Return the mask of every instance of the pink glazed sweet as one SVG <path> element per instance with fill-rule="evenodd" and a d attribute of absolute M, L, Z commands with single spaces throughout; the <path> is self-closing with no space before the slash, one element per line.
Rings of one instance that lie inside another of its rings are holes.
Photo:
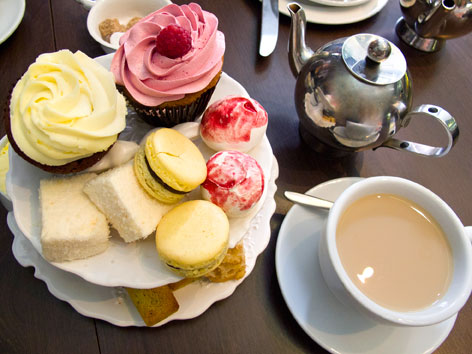
<path fill-rule="evenodd" d="M 255 159 L 247 154 L 236 151 L 221 151 L 212 156 L 207 163 L 207 178 L 201 186 L 202 196 L 204 199 L 210 201 L 222 208 L 228 217 L 239 217 L 247 215 L 255 206 L 262 196 L 264 189 L 264 177 L 263 170 Z"/>
<path fill-rule="evenodd" d="M 268 123 L 268 115 L 264 108 L 254 99 L 235 96 L 229 96 L 210 105 L 205 112 L 202 119 L 200 127 L 200 135 L 205 144 L 215 151 L 230 150 L 235 150 L 243 152 L 248 152 L 260 143 L 266 131 Z"/>

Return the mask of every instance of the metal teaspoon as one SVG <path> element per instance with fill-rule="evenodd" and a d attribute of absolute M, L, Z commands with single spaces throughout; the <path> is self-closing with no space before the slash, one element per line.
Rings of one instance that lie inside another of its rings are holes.
<path fill-rule="evenodd" d="M 289 191 L 285 191 L 284 194 L 285 197 L 292 202 L 307 206 L 317 207 L 325 209 L 330 209 L 334 203 L 330 201 L 320 198 L 315 197 L 305 194 Z"/>

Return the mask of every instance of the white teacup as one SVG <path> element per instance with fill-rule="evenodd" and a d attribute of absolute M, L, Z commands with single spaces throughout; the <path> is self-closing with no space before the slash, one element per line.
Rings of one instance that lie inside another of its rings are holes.
<path fill-rule="evenodd" d="M 348 306 L 354 307 L 364 314 L 380 323 L 407 326 L 426 326 L 441 322 L 455 315 L 463 307 L 470 295 L 472 288 L 472 227 L 464 227 L 458 217 L 446 203 L 427 188 L 408 180 L 396 177 L 371 177 L 361 181 L 347 188 L 339 197 L 331 208 L 319 246 L 319 260 L 323 276 L 329 288 L 339 300 Z M 341 216 L 348 206 L 362 197 L 379 193 L 394 194 L 412 201 L 426 210 L 440 225 L 452 249 L 453 272 L 451 281 L 444 295 L 431 305 L 418 310 L 402 312 L 392 310 L 378 304 L 365 295 L 353 282 L 344 268 L 339 255 L 336 242 L 337 225 Z"/>

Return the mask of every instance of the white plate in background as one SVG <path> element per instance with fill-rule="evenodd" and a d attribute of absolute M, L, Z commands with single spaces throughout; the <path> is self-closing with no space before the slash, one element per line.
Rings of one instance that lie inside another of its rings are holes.
<path fill-rule="evenodd" d="M 25 10 L 25 0 L 0 0 L 0 44 L 10 37 L 17 28 L 21 22 L 23 18 Z"/>
<path fill-rule="evenodd" d="M 350 24 L 362 21 L 375 15 L 387 4 L 388 0 L 371 0 L 357 6 L 342 7 L 326 6 L 317 4 L 309 0 L 299 0 L 298 2 L 303 8 L 305 12 L 307 21 L 312 23 L 332 25 Z M 282 14 L 290 16 L 286 5 L 293 1 L 287 0 L 279 0 L 279 10 Z"/>
<path fill-rule="evenodd" d="M 372 0 L 308 0 L 314 3 L 329 6 L 341 7 L 356 6 Z"/>

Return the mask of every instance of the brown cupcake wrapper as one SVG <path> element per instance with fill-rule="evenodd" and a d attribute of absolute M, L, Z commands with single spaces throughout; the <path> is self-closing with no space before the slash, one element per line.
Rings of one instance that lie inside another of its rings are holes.
<path fill-rule="evenodd" d="M 159 107 L 148 107 L 132 102 L 130 103 L 141 118 L 149 124 L 158 127 L 172 127 L 181 123 L 194 121 L 204 112 L 215 89 L 215 86 L 206 91 L 192 103 L 184 105 L 169 106 L 161 108 Z"/>
<path fill-rule="evenodd" d="M 44 165 L 32 159 L 23 152 L 16 143 L 11 131 L 10 118 L 10 106 L 11 94 L 13 90 L 13 86 L 9 92 L 8 98 L 6 99 L 6 103 L 3 110 L 4 116 L 4 126 L 10 145 L 19 156 L 31 164 L 49 173 L 62 174 L 69 174 L 81 172 L 95 164 L 112 148 L 113 144 L 105 151 L 98 152 L 90 156 L 73 161 L 63 165 L 57 166 Z"/>
<path fill-rule="evenodd" d="M 127 90 L 124 86 L 117 85 L 118 90 L 124 95 L 128 104 L 135 110 L 139 117 L 152 126 L 161 127 L 172 127 L 181 123 L 194 121 L 204 112 L 217 85 L 221 76 L 221 71 L 213 79 L 209 86 L 200 92 L 185 97 L 181 100 L 166 102 L 158 106 L 149 107 L 137 102 Z"/>

